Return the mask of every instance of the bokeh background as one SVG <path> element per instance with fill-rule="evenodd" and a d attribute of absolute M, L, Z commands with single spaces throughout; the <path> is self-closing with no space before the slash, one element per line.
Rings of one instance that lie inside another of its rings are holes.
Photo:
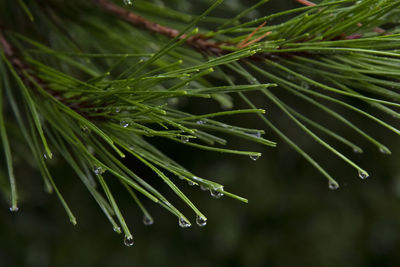
<path fill-rule="evenodd" d="M 214 199 L 196 187 L 190 187 L 181 181 L 176 181 L 208 217 L 208 225 L 202 229 L 196 226 L 186 229 L 178 227 L 177 219 L 161 208 L 145 201 L 155 220 L 155 225 L 144 227 L 140 211 L 127 194 L 116 184 L 111 185 L 116 195 L 126 217 L 132 228 L 136 244 L 132 247 L 124 247 L 123 236 L 114 233 L 108 222 L 75 175 L 61 159 L 54 160 L 51 169 L 58 184 L 78 219 L 78 224 L 75 228 L 69 222 L 56 196 L 45 193 L 37 170 L 20 162 L 16 169 L 21 191 L 20 212 L 9 213 L 6 198 L 2 198 L 0 204 L 0 266 L 122 266 L 343 266 L 400 266 L 400 143 L 398 137 L 357 116 L 350 117 L 393 150 L 392 156 L 383 155 L 363 142 L 349 130 L 342 129 L 340 124 L 330 124 L 342 134 L 360 142 L 366 152 L 361 155 L 351 155 L 353 159 L 370 172 L 371 178 L 362 181 L 355 172 L 305 136 L 269 103 L 257 101 L 260 107 L 266 108 L 270 117 L 292 137 L 297 137 L 298 143 L 320 161 L 341 184 L 341 189 L 334 191 L 329 190 L 326 179 L 254 117 L 249 115 L 230 118 L 227 122 L 266 130 L 266 138 L 278 141 L 279 145 L 275 150 L 233 138 L 229 139 L 231 146 L 263 152 L 263 156 L 256 161 L 241 157 L 201 151 L 160 140 L 153 140 L 166 153 L 195 173 L 226 185 L 226 189 L 248 198 L 250 203 L 244 204 L 228 198 Z M 181 99 L 181 108 L 198 114 L 220 109 L 217 103 L 209 101 L 197 102 Z M 280 1 L 272 0 L 267 5 L 249 15 L 253 17 L 299 6 L 290 0 Z M 231 16 L 256 1 L 227 0 L 224 7 L 215 12 L 216 16 Z M 204 3 L 193 3 L 189 1 L 167 1 L 163 3 L 194 15 L 205 7 Z M 154 174 L 146 170 L 140 164 L 130 166 L 149 179 L 157 180 Z M 4 165 L 0 165 L 0 183 L 7 184 Z M 190 211 L 175 198 L 175 203 L 185 211 Z M 237 99 L 235 103 L 239 108 L 243 104 Z"/>

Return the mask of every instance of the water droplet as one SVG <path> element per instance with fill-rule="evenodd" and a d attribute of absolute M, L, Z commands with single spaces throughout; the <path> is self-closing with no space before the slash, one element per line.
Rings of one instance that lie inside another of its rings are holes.
<path fill-rule="evenodd" d="M 196 220 L 197 225 L 201 227 L 202 227 L 206 226 L 207 222 L 207 219 L 204 217 L 197 215 Z"/>
<path fill-rule="evenodd" d="M 255 78 L 253 77 L 249 79 L 249 83 L 252 84 L 258 84 L 258 80 Z"/>
<path fill-rule="evenodd" d="M 257 133 L 247 133 L 248 135 L 253 136 L 259 138 L 261 137 L 261 133 L 259 132 L 255 132 Z"/>
<path fill-rule="evenodd" d="M 176 105 L 179 104 L 179 99 L 175 97 L 173 98 L 169 98 L 168 100 L 168 104 L 172 105 Z"/>
<path fill-rule="evenodd" d="M 189 186 L 193 186 L 195 183 L 189 180 L 187 181 Z"/>
<path fill-rule="evenodd" d="M 103 171 L 102 167 L 95 165 L 93 167 L 93 173 L 94 171 L 95 175 L 99 175 L 103 173 Z"/>
<path fill-rule="evenodd" d="M 223 187 L 222 186 L 218 188 L 214 188 L 210 189 L 210 193 L 213 198 L 221 198 L 224 194 L 221 192 L 219 191 L 223 191 Z"/>
<path fill-rule="evenodd" d="M 202 185 L 200 185 L 200 189 L 203 191 L 207 191 L 208 189 L 206 186 Z"/>
<path fill-rule="evenodd" d="M 333 190 L 337 190 L 339 187 L 340 186 L 336 183 L 332 181 L 329 181 L 328 184 L 329 189 Z"/>
<path fill-rule="evenodd" d="M 129 146 L 130 151 L 131 150 L 135 150 L 135 148 L 132 144 L 131 146 Z"/>
<path fill-rule="evenodd" d="M 51 159 L 53 155 L 51 154 L 53 153 L 50 153 L 50 157 L 47 153 L 44 153 L 43 156 L 46 160 L 49 159 Z"/>
<path fill-rule="evenodd" d="M 186 219 L 182 217 L 180 218 L 179 219 L 179 226 L 182 228 L 187 228 L 191 226 L 190 222 L 186 221 Z"/>
<path fill-rule="evenodd" d="M 150 217 L 146 215 L 144 215 L 143 218 L 143 223 L 145 226 L 149 226 L 153 224 L 154 222 L 154 220 Z"/>
<path fill-rule="evenodd" d="M 359 154 L 363 153 L 363 150 L 361 148 L 355 147 L 353 148 L 353 152 Z"/>
<path fill-rule="evenodd" d="M 81 127 L 81 131 L 84 133 L 88 133 L 89 132 L 89 128 L 85 125 L 82 125 Z"/>
<path fill-rule="evenodd" d="M 133 2 L 130 0 L 123 0 L 124 4 L 127 5 L 133 5 Z"/>
<path fill-rule="evenodd" d="M 129 124 L 126 120 L 121 120 L 120 123 L 121 126 L 125 128 L 126 128 L 130 125 Z"/>
<path fill-rule="evenodd" d="M 300 85 L 301 87 L 305 89 L 309 89 L 309 84 L 307 82 L 303 81 L 302 81 Z"/>
<path fill-rule="evenodd" d="M 250 155 L 250 158 L 254 161 L 258 160 L 260 157 L 260 155 L 255 155 L 257 154 L 253 155 Z"/>
<path fill-rule="evenodd" d="M 12 212 L 16 212 L 20 209 L 18 207 L 14 206 L 13 206 L 8 209 Z"/>
<path fill-rule="evenodd" d="M 124 240 L 124 244 L 129 247 L 133 245 L 134 243 L 133 237 L 130 235 L 131 236 L 126 236 L 125 234 Z"/>
<path fill-rule="evenodd" d="M 119 226 L 115 226 L 113 229 L 113 231 L 119 234 L 120 232 L 121 234 L 121 228 Z"/>
<path fill-rule="evenodd" d="M 115 110 L 116 113 L 120 113 L 120 111 L 121 111 L 119 107 L 118 106 Z"/>
<path fill-rule="evenodd" d="M 187 136 L 181 136 L 181 140 L 184 144 L 185 143 L 189 142 L 189 137 Z"/>
<path fill-rule="evenodd" d="M 379 151 L 383 154 L 390 155 L 391 153 L 391 152 L 387 147 L 383 146 L 382 145 L 379 149 Z"/>
<path fill-rule="evenodd" d="M 369 174 L 366 172 L 362 170 L 358 170 L 358 174 L 361 179 L 365 179 L 369 177 Z"/>
<path fill-rule="evenodd" d="M 206 124 L 206 121 L 204 120 L 200 120 L 196 122 L 196 124 L 201 125 Z"/>

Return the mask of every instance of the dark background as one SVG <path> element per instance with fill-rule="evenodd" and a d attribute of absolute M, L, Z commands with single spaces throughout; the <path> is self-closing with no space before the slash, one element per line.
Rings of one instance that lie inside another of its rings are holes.
<path fill-rule="evenodd" d="M 123 244 L 123 236 L 114 233 L 105 217 L 75 175 L 62 160 L 56 158 L 51 168 L 54 177 L 78 219 L 78 224 L 75 228 L 69 222 L 56 196 L 45 194 L 38 171 L 19 162 L 16 170 L 21 190 L 20 212 L 9 213 L 6 199 L 2 198 L 0 212 L 0 266 L 217 266 L 400 266 L 400 152 L 399 138 L 365 120 L 357 122 L 393 149 L 393 156 L 383 155 L 370 146 L 363 146 L 366 152 L 362 155 L 350 155 L 354 160 L 370 172 L 371 178 L 362 181 L 355 172 L 308 138 L 299 137 L 299 143 L 319 159 L 342 186 L 338 191 L 329 191 L 326 179 L 266 128 L 266 138 L 279 141 L 278 149 L 260 146 L 232 138 L 229 142 L 234 146 L 262 152 L 263 156 L 257 162 L 244 157 L 205 152 L 157 140 L 163 151 L 195 173 L 226 185 L 226 189 L 249 199 L 249 204 L 244 204 L 228 198 L 214 199 L 196 187 L 190 187 L 180 181 L 175 181 L 208 218 L 208 225 L 202 229 L 196 226 L 181 230 L 176 219 L 163 209 L 149 202 L 144 202 L 155 219 L 154 226 L 143 226 L 141 212 L 126 193 L 116 184 L 111 188 L 122 193 L 116 195 L 135 237 L 135 246 L 127 248 Z M 263 105 L 268 111 L 268 115 L 290 134 L 297 133 L 295 127 L 287 122 L 267 102 Z M 252 16 L 298 6 L 288 1 L 272 1 Z M 201 114 L 218 106 L 207 102 L 183 102 L 182 108 Z M 224 16 L 229 16 L 253 1 L 230 1 L 225 2 Z M 264 128 L 254 116 L 235 116 L 234 124 Z M 188 3 L 180 8 L 196 13 L 199 7 Z M 3 185 L 7 183 L 4 166 L 1 164 L 0 181 Z M 175 203 L 189 215 L 189 210 L 175 198 Z M 338 131 L 357 141 L 355 136 L 343 129 Z M 155 175 L 143 169 L 142 173 L 152 180 Z M 136 169 L 144 167 L 132 165 Z"/>

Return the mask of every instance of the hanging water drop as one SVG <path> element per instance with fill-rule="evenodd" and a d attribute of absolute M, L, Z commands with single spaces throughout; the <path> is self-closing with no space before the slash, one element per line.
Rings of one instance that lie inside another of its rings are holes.
<path fill-rule="evenodd" d="M 210 189 L 210 193 L 213 198 L 221 198 L 224 194 L 221 192 L 219 191 L 223 191 L 223 187 L 222 186 L 218 188 L 214 188 Z"/>
<path fill-rule="evenodd" d="M 126 128 L 130 125 L 129 124 L 127 121 L 123 120 L 122 121 L 121 119 L 120 124 L 122 127 Z"/>
<path fill-rule="evenodd" d="M 124 244 L 129 247 L 133 245 L 134 243 L 133 237 L 130 235 L 131 236 L 126 236 L 125 234 L 124 240 Z"/>
<path fill-rule="evenodd" d="M 363 152 L 363 150 L 362 149 L 358 147 L 354 147 L 353 150 L 354 153 L 358 154 L 362 154 Z"/>
<path fill-rule="evenodd" d="M 196 122 L 196 124 L 201 125 L 206 124 L 206 121 L 204 120 L 200 120 Z"/>
<path fill-rule="evenodd" d="M 337 190 L 339 188 L 339 184 L 335 183 L 337 182 L 329 181 L 328 184 L 329 189 L 333 190 Z"/>
<path fill-rule="evenodd" d="M 186 219 L 182 217 L 180 218 L 179 219 L 179 226 L 182 228 L 187 228 L 191 226 L 190 222 L 186 221 Z"/>
<path fill-rule="evenodd" d="M 391 153 L 391 152 L 387 147 L 383 146 L 382 145 L 379 149 L 380 153 L 388 155 L 392 154 Z"/>
<path fill-rule="evenodd" d="M 369 177 L 369 174 L 366 172 L 362 170 L 358 170 L 358 174 L 361 179 L 365 179 Z"/>
<path fill-rule="evenodd" d="M 181 136 L 181 141 L 184 143 L 188 143 L 189 141 L 189 137 L 187 136 Z"/>
<path fill-rule="evenodd" d="M 154 222 L 154 220 L 150 217 L 146 215 L 144 215 L 143 218 L 143 223 L 145 226 L 149 226 L 153 224 Z"/>
<path fill-rule="evenodd" d="M 196 220 L 197 225 L 201 227 L 202 227 L 206 226 L 207 222 L 207 219 L 204 217 L 197 215 Z"/>
<path fill-rule="evenodd" d="M 119 226 L 115 226 L 113 229 L 113 231 L 119 234 L 121 233 L 121 228 Z"/>
<path fill-rule="evenodd" d="M 208 189 L 206 186 L 202 185 L 200 185 L 200 189 L 203 191 L 207 191 Z"/>
<path fill-rule="evenodd" d="M 252 154 L 254 155 L 250 155 L 250 158 L 254 161 L 258 160 L 260 157 L 260 155 L 256 154 Z"/>
<path fill-rule="evenodd" d="M 120 111 L 121 111 L 119 107 L 118 106 L 115 110 L 116 113 L 120 113 Z"/>
<path fill-rule="evenodd" d="M 193 186 L 195 183 L 189 180 L 187 181 L 189 186 Z"/>
<path fill-rule="evenodd" d="M 8 209 L 12 212 L 16 212 L 20 209 L 18 207 L 14 206 L 13 206 Z"/>

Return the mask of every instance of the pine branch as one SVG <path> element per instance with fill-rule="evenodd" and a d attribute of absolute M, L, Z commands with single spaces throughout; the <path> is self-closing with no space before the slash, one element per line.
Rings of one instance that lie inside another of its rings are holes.
<path fill-rule="evenodd" d="M 386 154 L 391 154 L 389 148 L 340 113 L 340 108 L 350 110 L 399 135 L 400 130 L 378 117 L 363 104 L 397 118 L 400 105 L 399 83 L 400 63 L 398 27 L 396 16 L 400 2 L 366 0 L 359 2 L 352 0 L 323 1 L 320 5 L 305 1 L 297 1 L 307 6 L 266 16 L 247 22 L 240 22 L 248 12 L 257 8 L 267 1 L 261 1 L 230 19 L 211 19 L 208 14 L 222 2 L 218 1 L 199 16 L 191 16 L 160 6 L 159 14 L 151 8 L 151 2 L 137 0 L 134 13 L 107 0 L 93 0 L 89 4 L 79 1 L 71 1 L 62 6 L 49 0 L 42 3 L 32 2 L 23 6 L 8 2 L 0 2 L 0 13 L 9 30 L 0 29 L 0 75 L 0 89 L 4 88 L 5 98 L 38 167 L 48 191 L 55 190 L 72 223 L 77 221 L 58 189 L 46 164 L 54 151 L 65 159 L 94 198 L 116 232 L 125 234 L 125 244 L 133 245 L 132 232 L 119 207 L 117 194 L 109 188 L 109 179 L 117 179 L 141 210 L 146 222 L 153 220 L 141 201 L 146 198 L 161 206 L 176 216 L 181 227 L 190 227 L 191 221 L 145 178 L 141 177 L 120 161 L 128 154 L 153 172 L 176 196 L 192 210 L 199 226 L 205 226 L 207 218 L 181 189 L 179 179 L 208 190 L 213 197 L 228 196 L 247 203 L 246 199 L 229 192 L 219 183 L 202 178 L 186 169 L 151 144 L 152 138 L 162 138 L 185 145 L 206 150 L 245 156 L 255 160 L 261 156 L 260 152 L 246 151 L 225 147 L 229 141 L 219 135 L 232 135 L 273 148 L 277 144 L 262 137 L 264 131 L 225 124 L 217 120 L 221 116 L 249 114 L 258 116 L 262 122 L 317 169 L 328 181 L 329 189 L 339 189 L 339 183 L 313 158 L 290 137 L 291 128 L 283 129 L 274 119 L 275 113 L 266 118 L 264 109 L 258 109 L 247 92 L 258 93 L 259 99 L 273 105 L 306 135 L 357 171 L 362 179 L 369 173 L 353 161 L 346 151 L 341 151 L 329 141 L 339 142 L 357 153 L 363 152 L 357 141 L 347 139 L 329 127 L 329 120 L 337 120 Z M 237 94 L 250 108 L 202 114 L 190 114 L 181 110 L 173 103 L 182 97 L 205 99 L 212 98 L 226 106 L 233 105 L 229 94 Z M 12 158 L 4 124 L 0 126 L 3 145 L 9 168 L 12 196 L 11 207 L 16 207 L 16 189 L 12 169 Z M 31 23 L 33 30 L 19 28 L 9 14 L 22 12 Z M 303 106 L 314 108 L 327 116 L 322 122 L 302 111 Z M 212 22 L 215 30 L 199 34 L 196 28 L 202 20 Z M 292 95 L 296 101 L 296 106 L 289 105 L 283 90 Z M 275 25 L 273 19 L 289 14 L 292 18 Z M 159 35 L 166 36 L 170 42 L 166 42 Z M 327 101 L 338 107 L 326 106 Z M 327 141 L 321 133 L 332 139 Z M 47 159 L 43 159 L 43 149 Z M 113 16 L 104 16 L 105 12 Z"/>

